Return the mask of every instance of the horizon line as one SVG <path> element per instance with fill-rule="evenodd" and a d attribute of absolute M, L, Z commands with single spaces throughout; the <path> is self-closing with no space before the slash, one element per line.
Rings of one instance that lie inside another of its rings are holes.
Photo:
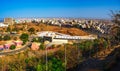
<path fill-rule="evenodd" d="M 111 18 L 104 18 L 92 17 L 2 17 L 4 18 L 1 17 L 0 19 L 9 18 L 16 18 L 14 19 L 19 18 L 65 18 L 78 19 L 100 19 L 111 20 Z"/>

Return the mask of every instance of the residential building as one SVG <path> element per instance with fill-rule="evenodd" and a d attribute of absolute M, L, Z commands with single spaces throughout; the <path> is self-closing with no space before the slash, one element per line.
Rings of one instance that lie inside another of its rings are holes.
<path fill-rule="evenodd" d="M 14 23 L 13 18 L 5 18 L 4 20 L 4 24 L 13 25 Z"/>

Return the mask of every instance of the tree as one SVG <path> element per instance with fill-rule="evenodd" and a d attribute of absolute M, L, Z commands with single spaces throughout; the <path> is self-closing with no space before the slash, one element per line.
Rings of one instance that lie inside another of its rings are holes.
<path fill-rule="evenodd" d="M 97 53 L 99 50 L 99 45 L 100 47 L 99 42 L 99 40 L 97 39 L 95 39 L 93 45 L 93 50 L 94 50 L 93 54 L 96 53 L 96 58 L 98 54 Z"/>
<path fill-rule="evenodd" d="M 14 36 L 13 40 L 17 40 L 19 38 L 15 37 Z"/>
<path fill-rule="evenodd" d="M 108 43 L 105 39 L 103 42 L 104 49 L 105 47 L 105 50 L 108 46 Z"/>
<path fill-rule="evenodd" d="M 36 31 L 35 30 L 34 28 L 31 28 L 27 30 L 32 34 Z"/>
<path fill-rule="evenodd" d="M 11 30 L 10 26 L 8 26 L 6 31 L 9 32 L 11 32 Z"/>
<path fill-rule="evenodd" d="M 49 59 L 48 62 L 48 67 L 49 71 L 64 71 L 65 69 L 64 63 L 58 58 L 51 56 L 47 58 Z"/>
<path fill-rule="evenodd" d="M 34 20 L 32 20 L 32 23 L 38 23 Z"/>
<path fill-rule="evenodd" d="M 15 45 L 11 45 L 10 48 L 12 50 L 16 48 L 16 46 Z"/>
<path fill-rule="evenodd" d="M 12 38 L 8 35 L 5 35 L 3 39 L 3 40 L 7 41 L 5 40 L 10 40 Z"/>
<path fill-rule="evenodd" d="M 18 32 L 18 28 L 16 27 L 15 27 L 11 30 L 14 31 Z"/>
<path fill-rule="evenodd" d="M 0 41 L 3 39 L 1 35 L 0 37 Z"/>
<path fill-rule="evenodd" d="M 113 11 L 111 11 L 112 12 L 112 20 L 115 23 L 115 26 L 112 26 L 111 30 L 110 31 L 112 36 L 111 38 L 112 38 L 111 43 L 114 45 L 114 44 L 118 44 L 120 42 L 120 11 L 117 12 L 115 13 Z M 113 44 L 113 43 L 115 43 Z"/>
<path fill-rule="evenodd" d="M 46 65 L 41 63 L 40 63 L 35 67 L 36 71 L 45 71 L 46 69 Z"/>
<path fill-rule="evenodd" d="M 42 42 L 39 47 L 39 49 L 40 49 L 44 50 L 45 48 L 45 47 Z"/>
<path fill-rule="evenodd" d="M 115 13 L 112 11 L 111 10 L 112 16 L 112 21 L 116 24 L 120 26 L 120 11 L 115 12 Z"/>
<path fill-rule="evenodd" d="M 36 42 L 43 42 L 43 38 L 39 37 L 37 38 L 33 38 L 33 40 L 31 41 Z"/>
<path fill-rule="evenodd" d="M 20 38 L 23 42 L 24 45 L 28 40 L 29 36 L 29 35 L 25 33 L 23 33 L 20 37 Z"/>
<path fill-rule="evenodd" d="M 22 40 L 28 40 L 29 36 L 28 34 L 24 33 L 20 36 L 21 41 Z"/>

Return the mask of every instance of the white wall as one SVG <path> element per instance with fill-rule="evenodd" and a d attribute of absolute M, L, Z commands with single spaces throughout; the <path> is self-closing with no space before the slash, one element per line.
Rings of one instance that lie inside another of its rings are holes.
<path fill-rule="evenodd" d="M 58 43 L 62 43 L 60 44 L 64 43 L 68 43 L 68 40 L 60 39 L 52 39 L 52 42 Z"/>

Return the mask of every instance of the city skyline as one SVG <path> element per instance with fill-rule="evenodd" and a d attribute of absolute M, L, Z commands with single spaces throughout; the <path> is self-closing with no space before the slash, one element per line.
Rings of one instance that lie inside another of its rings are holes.
<path fill-rule="evenodd" d="M 9 1 L 7 0 L 1 0 L 0 12 L 0 16 L 1 16 L 0 18 L 10 17 L 16 17 L 14 18 L 19 17 L 65 17 L 82 18 L 98 18 L 103 19 L 101 18 L 107 19 L 105 18 L 110 18 L 110 10 L 117 11 L 120 9 L 120 0 L 107 0 L 101 1 L 97 0 L 93 1 L 89 0 L 82 1 L 84 0 L 56 0 L 58 1 L 54 0 L 43 0 L 45 1 L 37 0 L 16 0 L 18 1 L 14 0 Z"/>

